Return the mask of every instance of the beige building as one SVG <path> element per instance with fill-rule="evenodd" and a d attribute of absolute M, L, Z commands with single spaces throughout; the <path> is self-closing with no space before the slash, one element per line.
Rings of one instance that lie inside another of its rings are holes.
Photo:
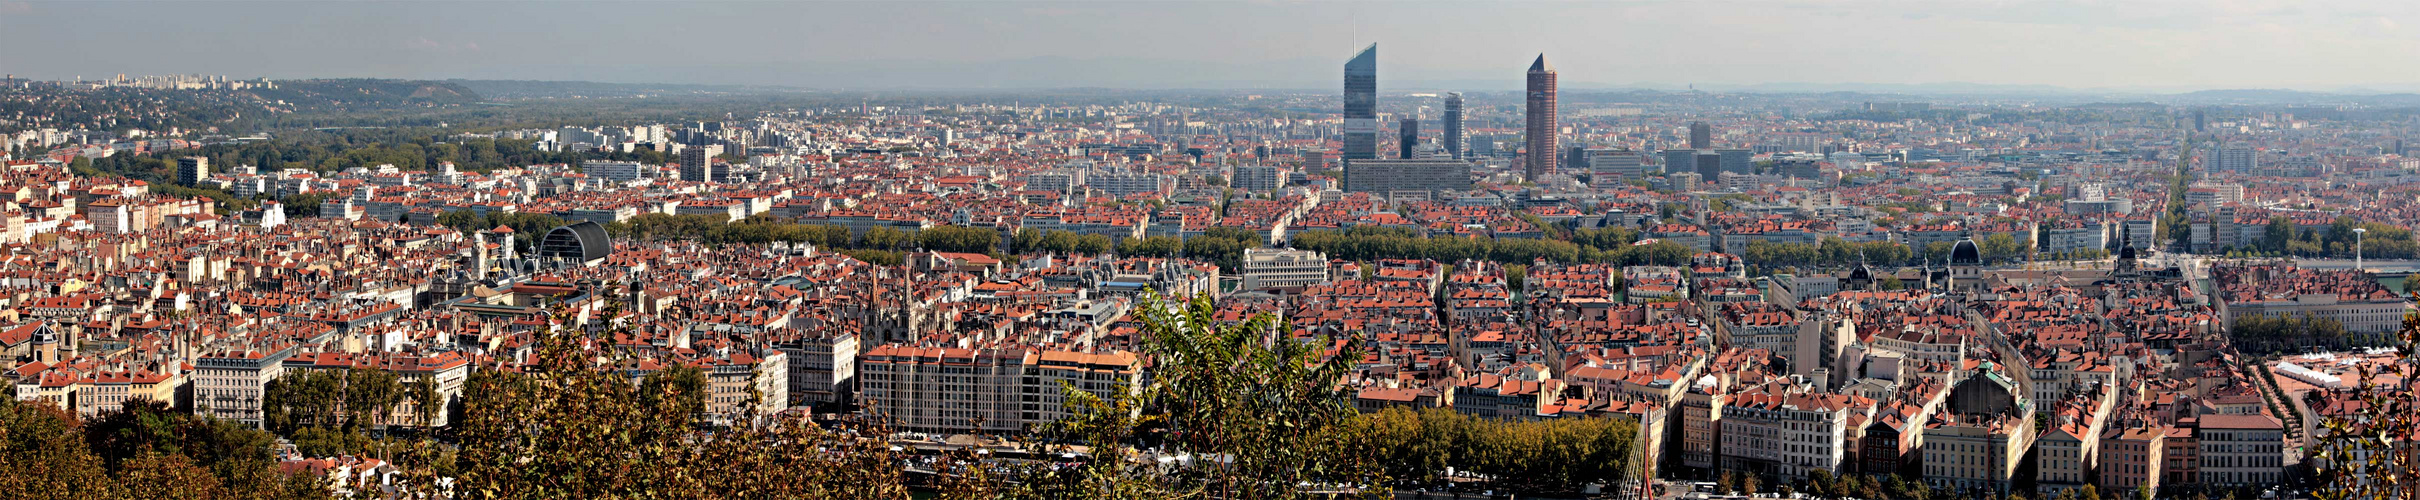
<path fill-rule="evenodd" d="M 106 233 L 126 233 L 136 231 L 136 222 L 133 212 L 133 207 L 129 202 L 118 200 L 100 200 L 87 205 L 85 215 L 96 231 Z"/>
<path fill-rule="evenodd" d="M 431 380 L 436 397 L 431 413 L 427 417 L 429 427 L 442 427 L 450 424 L 450 402 L 461 397 L 464 383 L 473 369 L 469 357 L 457 352 L 446 352 L 425 356 L 398 356 L 389 358 L 385 368 L 395 373 L 399 383 L 409 391 L 424 379 Z M 423 409 L 413 400 L 407 397 L 388 417 L 389 425 L 420 425 Z"/>
<path fill-rule="evenodd" d="M 2231 323 L 2241 317 L 2258 315 L 2279 318 L 2309 318 L 2337 320 L 2348 331 L 2358 333 L 2384 332 L 2398 328 L 2408 303 L 2405 299 L 2378 283 L 2372 275 L 2362 271 L 2303 269 L 2283 265 L 2213 266 L 2211 273 L 2221 312 Z"/>
<path fill-rule="evenodd" d="M 853 333 L 813 335 L 777 342 L 775 346 L 784 352 L 788 367 L 789 394 L 794 405 L 819 405 L 845 402 L 850 396 L 855 384 L 856 362 L 860 349 L 859 337 Z"/>
<path fill-rule="evenodd" d="M 1722 424 L 1721 419 L 1725 396 L 1715 393 L 1720 390 L 1714 383 L 1715 377 L 1709 376 L 1701 379 L 1702 383 L 1684 392 L 1677 405 L 1678 410 L 1674 417 L 1680 421 L 1676 427 L 1679 434 L 1678 463 L 1684 467 L 1699 469 L 1713 469 L 1721 455 Z"/>
<path fill-rule="evenodd" d="M 2122 492 L 2144 487 L 2155 491 L 2159 488 L 2165 456 L 2167 427 L 2163 425 L 2152 425 L 2115 431 L 2105 435 L 2102 441 L 2098 474 L 2099 492 Z"/>
<path fill-rule="evenodd" d="M 196 410 L 219 419 L 238 422 L 257 427 L 262 425 L 262 407 L 266 384 L 284 374 L 283 362 L 297 350 L 296 344 L 271 348 L 222 351 L 203 355 L 194 361 L 195 368 L 192 378 Z"/>
<path fill-rule="evenodd" d="M 2100 468 L 2104 424 L 2115 403 L 2115 391 L 2108 385 L 2092 385 L 2054 406 L 2045 416 L 2050 419 L 2036 443 L 2037 463 L 2036 487 L 2044 498 L 2048 498 L 2093 484 L 2091 474 Z"/>
<path fill-rule="evenodd" d="M 2277 484 L 2285 479 L 2283 424 L 2277 418 L 2266 415 L 2231 415 L 2215 414 L 2201 416 L 2197 433 L 2200 455 L 2199 476 L 2203 485 L 2232 487 L 2236 486 Z"/>
<path fill-rule="evenodd" d="M 1245 250 L 1242 260 L 1242 290 L 1253 290 L 1275 288 L 1303 287 L 1328 281 L 1328 259 L 1320 252 L 1303 250 L 1254 248 Z"/>
<path fill-rule="evenodd" d="M 19 383 L 16 389 L 20 401 L 50 405 L 65 410 L 70 410 L 85 418 L 93 418 L 103 413 L 119 411 L 127 402 L 144 399 L 165 402 L 174 407 L 177 392 L 188 380 L 183 374 L 148 368 L 113 367 L 85 370 L 58 365 L 34 374 Z"/>
<path fill-rule="evenodd" d="M 1052 422 L 1066 416 L 1064 387 L 1070 386 L 1105 398 L 1136 391 L 1141 380 L 1137 356 L 1128 352 L 1084 353 L 1022 349 L 971 349 L 885 345 L 867 350 L 860 359 L 858 379 L 859 400 L 869 414 L 888 419 L 898 430 L 955 433 L 1024 433 L 1035 425 Z"/>
<path fill-rule="evenodd" d="M 2017 385 L 1997 372 L 1986 371 L 1962 381 L 1952 388 L 1948 411 L 1938 413 L 1925 427 L 1923 440 L 1923 474 L 1928 484 L 1965 491 L 1983 490 L 2005 495 L 2009 491 L 2023 457 L 2035 442 L 2034 413 L 2028 400 L 2019 395 Z"/>
<path fill-rule="evenodd" d="M 1838 474 L 1849 455 L 1847 425 L 1852 416 L 1871 413 L 1871 401 L 1849 395 L 1797 392 L 1769 384 L 1762 390 L 1736 394 L 1722 411 L 1721 425 L 1726 446 L 1722 454 L 1724 470 L 1750 472 L 1782 478 L 1800 478 L 1815 470 Z"/>
<path fill-rule="evenodd" d="M 787 355 L 778 349 L 762 348 L 758 349 L 733 349 L 724 355 L 696 360 L 697 367 L 705 373 L 709 388 L 707 410 L 713 417 L 735 422 L 754 416 L 768 416 L 787 408 L 790 400 Z"/>

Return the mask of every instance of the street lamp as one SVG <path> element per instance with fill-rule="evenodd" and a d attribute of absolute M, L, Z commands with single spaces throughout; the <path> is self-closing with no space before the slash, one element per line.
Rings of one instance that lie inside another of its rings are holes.
<path fill-rule="evenodd" d="M 2362 270 L 2362 253 L 2361 251 L 2363 236 L 2366 232 L 2366 228 L 2354 228 L 2353 232 L 2356 236 L 2356 270 Z"/>

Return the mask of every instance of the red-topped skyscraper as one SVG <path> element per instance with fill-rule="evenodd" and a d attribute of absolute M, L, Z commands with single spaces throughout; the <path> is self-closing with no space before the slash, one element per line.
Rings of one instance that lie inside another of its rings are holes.
<path fill-rule="evenodd" d="M 1525 178 L 1535 182 L 1545 175 L 1557 172 L 1557 160 L 1559 156 L 1558 125 L 1556 106 L 1556 72 L 1541 53 L 1529 68 L 1527 74 L 1527 102 L 1525 137 L 1527 142 L 1524 154 Z"/>

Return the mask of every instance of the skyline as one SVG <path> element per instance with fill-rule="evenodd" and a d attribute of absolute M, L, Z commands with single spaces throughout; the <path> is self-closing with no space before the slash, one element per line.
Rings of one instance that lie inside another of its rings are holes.
<path fill-rule="evenodd" d="M 73 4 L 0 0 L 0 160 L 0 435 L 0 499 L 457 497 L 604 498 L 1461 498 L 1907 500 L 2367 498 L 2420 457 L 2404 436 L 2420 409 L 2420 391 L 2400 389 L 2420 333 L 2420 75 L 2410 6 L 2106 0 L 1310 1 L 789 3 L 396 0 Z M 2188 85 L 2197 91 L 2122 93 L 2051 85 Z M 1977 83 L 1809 85 L 1823 80 Z"/>
<path fill-rule="evenodd" d="M 2369 92 L 2420 92 L 2420 77 L 2398 61 L 2420 61 L 2420 5 L 2372 2 L 2313 5 L 2247 0 L 2224 2 L 2036 2 L 1942 5 L 1920 2 L 1640 2 L 1552 4 L 1161 2 L 1141 3 L 961 2 L 764 4 L 708 2 L 518 3 L 479 5 L 432 2 L 360 3 L 146 2 L 122 3 L 0 2 L 0 28 L 34 40 L 55 40 L 54 49 L 0 52 L 7 73 L 41 79 L 95 79 L 116 74 L 196 73 L 275 78 L 505 79 L 758 85 L 829 89 L 1201 88 L 1333 89 L 1335 56 L 1375 42 L 1390 46 L 1386 89 L 1519 90 L 1521 81 L 1506 76 L 1539 51 L 1556 54 L 1568 88 L 1832 89 L 1930 87 L 2140 93 L 2250 88 Z M 92 37 L 92 25 L 156 36 Z"/>

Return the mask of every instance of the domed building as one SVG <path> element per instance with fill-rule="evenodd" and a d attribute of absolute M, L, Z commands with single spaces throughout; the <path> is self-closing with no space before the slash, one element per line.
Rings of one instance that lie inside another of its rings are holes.
<path fill-rule="evenodd" d="M 581 221 L 549 230 L 538 242 L 537 259 L 585 267 L 594 266 L 602 262 L 612 251 L 611 239 L 602 226 L 592 221 Z"/>
<path fill-rule="evenodd" d="M 1874 270 L 1869 266 L 1862 263 L 1852 269 L 1842 283 L 1842 290 L 1867 291 L 1872 291 L 1875 284 Z"/>
<path fill-rule="evenodd" d="M 1984 287 L 1981 271 L 1984 264 L 1979 245 L 1970 237 L 1956 241 L 1949 252 L 1947 263 L 1947 289 L 1951 291 L 1979 291 Z"/>

